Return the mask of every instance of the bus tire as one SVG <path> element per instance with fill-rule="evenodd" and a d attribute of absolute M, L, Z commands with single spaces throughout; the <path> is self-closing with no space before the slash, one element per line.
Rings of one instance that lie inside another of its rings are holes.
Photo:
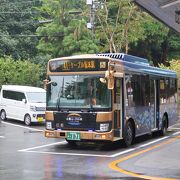
<path fill-rule="evenodd" d="M 0 115 L 0 119 L 4 121 L 7 120 L 6 115 L 6 114 L 5 110 L 1 110 Z"/>
<path fill-rule="evenodd" d="M 131 122 L 129 120 L 126 124 L 125 128 L 124 137 L 124 143 L 126 147 L 128 147 L 132 145 L 134 138 L 134 128 Z"/>
<path fill-rule="evenodd" d="M 26 114 L 24 118 L 24 121 L 25 125 L 30 126 L 31 124 L 31 118 L 29 114 Z"/>
<path fill-rule="evenodd" d="M 166 115 L 164 115 L 162 121 L 162 126 L 160 131 L 160 135 L 163 136 L 165 136 L 167 133 L 168 124 L 168 120 Z"/>
<path fill-rule="evenodd" d="M 74 147 L 77 145 L 76 141 L 71 140 L 67 140 L 66 138 L 66 140 L 69 146 Z"/>

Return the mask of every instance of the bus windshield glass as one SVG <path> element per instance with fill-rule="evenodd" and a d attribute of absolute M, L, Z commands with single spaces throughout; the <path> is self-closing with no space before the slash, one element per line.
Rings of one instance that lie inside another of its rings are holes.
<path fill-rule="evenodd" d="M 44 92 L 27 92 L 27 95 L 29 102 L 36 103 L 45 103 L 46 101 L 46 93 Z"/>
<path fill-rule="evenodd" d="M 63 76 L 53 75 L 48 77 L 51 83 L 47 86 L 47 107 L 55 108 L 59 109 L 63 108 L 72 109 L 86 109 L 90 108 L 97 109 L 107 109 L 111 108 L 111 91 L 107 89 L 107 85 L 100 82 L 100 77 L 102 77 L 103 76 L 83 75 L 77 75 Z"/>

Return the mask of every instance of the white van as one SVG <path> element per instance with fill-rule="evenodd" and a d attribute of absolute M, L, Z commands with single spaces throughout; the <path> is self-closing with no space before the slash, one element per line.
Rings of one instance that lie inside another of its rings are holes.
<path fill-rule="evenodd" d="M 1 90 L 0 97 L 0 118 L 1 120 L 12 119 L 23 121 L 27 126 L 31 125 L 31 122 L 44 122 L 45 120 L 46 100 L 46 92 L 44 89 L 40 88 L 27 86 L 11 85 L 3 85 Z"/>

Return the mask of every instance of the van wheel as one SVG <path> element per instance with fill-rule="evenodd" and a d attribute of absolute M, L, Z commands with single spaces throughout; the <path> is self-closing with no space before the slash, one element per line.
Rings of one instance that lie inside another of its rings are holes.
<path fill-rule="evenodd" d="M 134 129 L 132 123 L 129 121 L 128 121 L 125 128 L 124 139 L 125 146 L 128 147 L 132 145 L 134 138 Z"/>
<path fill-rule="evenodd" d="M 5 121 L 7 118 L 6 119 L 6 114 L 5 110 L 1 110 L 0 115 L 0 119 Z"/>
<path fill-rule="evenodd" d="M 24 121 L 25 125 L 30 126 L 31 124 L 31 118 L 29 114 L 25 115 Z"/>

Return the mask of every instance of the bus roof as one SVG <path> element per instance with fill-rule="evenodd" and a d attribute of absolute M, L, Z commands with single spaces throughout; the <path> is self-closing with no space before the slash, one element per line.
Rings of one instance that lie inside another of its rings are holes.
<path fill-rule="evenodd" d="M 136 72 L 153 75 L 157 76 L 161 76 L 170 77 L 176 78 L 177 76 L 175 71 L 164 69 L 156 67 L 150 65 L 147 59 L 139 57 L 126 54 L 122 53 L 104 53 L 100 54 L 89 54 L 77 55 L 66 57 L 64 57 L 52 59 L 50 61 L 66 60 L 71 59 L 81 59 L 79 58 L 88 59 L 95 59 L 99 58 L 100 59 L 104 58 L 106 59 L 110 59 L 114 62 L 122 66 L 123 64 L 123 68 L 125 71 Z"/>
<path fill-rule="evenodd" d="M 45 90 L 41 88 L 37 87 L 28 86 L 14 85 L 2 85 L 2 89 L 5 90 L 19 91 L 22 92 L 45 92 Z"/>
<path fill-rule="evenodd" d="M 148 61 L 149 60 L 140 57 L 129 55 L 122 53 L 106 53 L 102 54 L 96 54 L 99 56 L 109 57 L 113 59 L 111 60 L 117 62 L 121 62 L 121 64 L 123 64 L 125 71 L 137 72 L 147 74 L 158 76 L 172 77 L 175 78 L 177 77 L 176 72 L 171 70 L 164 69 L 152 66 L 151 67 Z"/>

